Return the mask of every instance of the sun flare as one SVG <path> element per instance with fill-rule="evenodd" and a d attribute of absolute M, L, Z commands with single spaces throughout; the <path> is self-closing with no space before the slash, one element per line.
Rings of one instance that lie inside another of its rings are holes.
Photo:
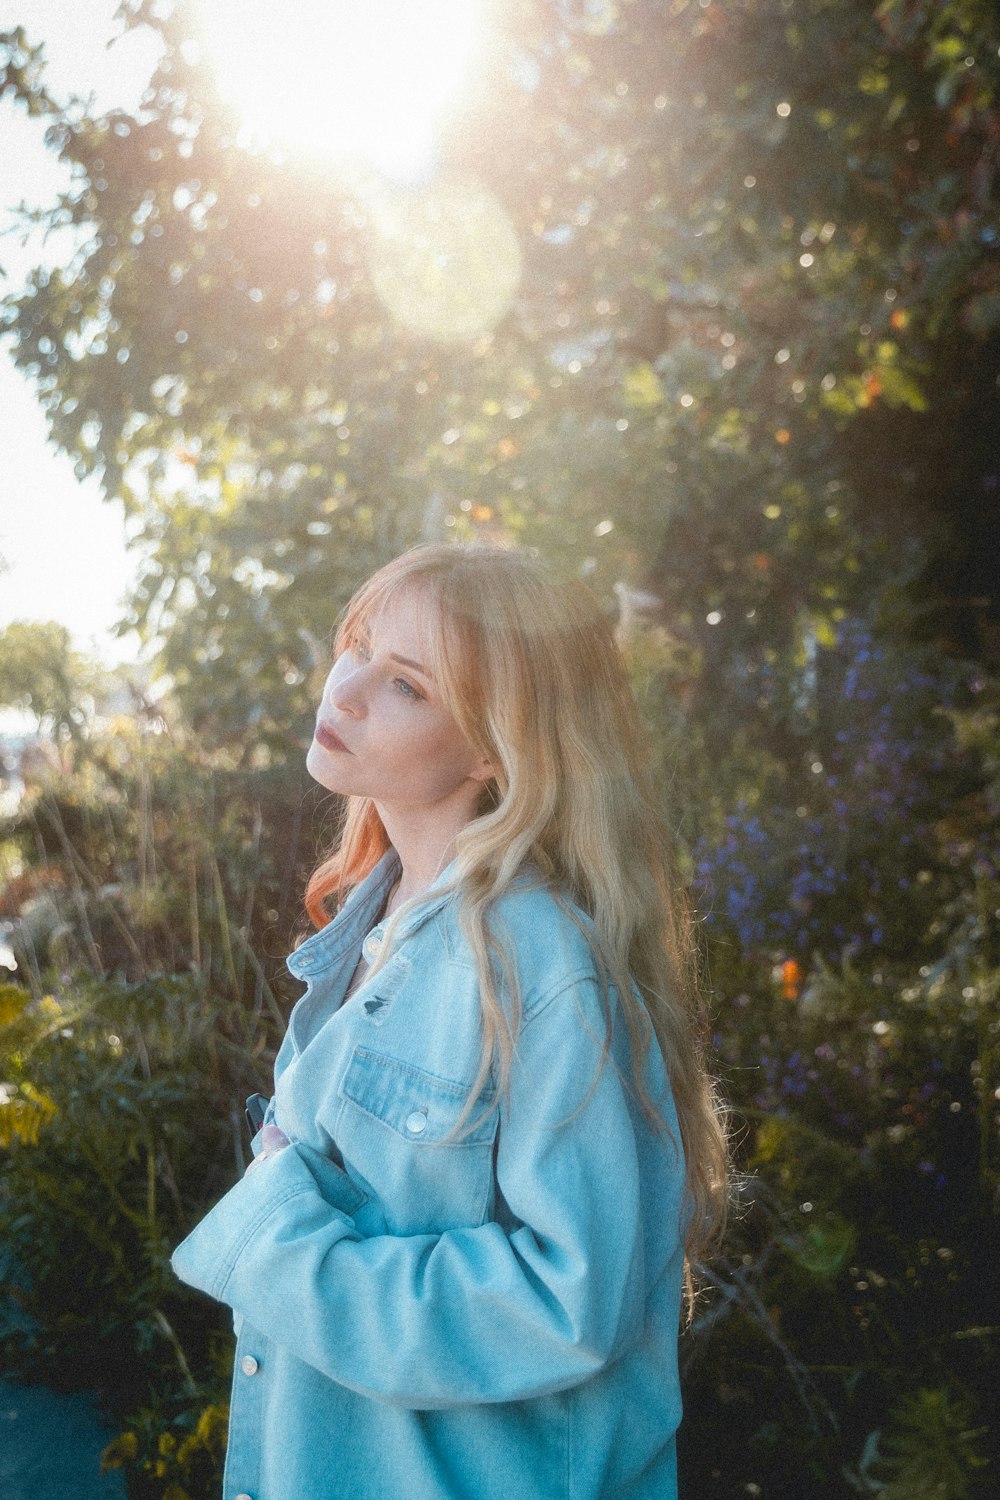
<path fill-rule="evenodd" d="M 433 161 L 435 126 L 467 75 L 476 38 L 477 0 L 293 0 L 279 8 L 270 0 L 201 0 L 200 37 L 210 56 L 221 94 L 237 109 L 245 131 L 260 141 L 347 156 L 362 156 L 391 175 L 403 177 L 425 170 Z"/>

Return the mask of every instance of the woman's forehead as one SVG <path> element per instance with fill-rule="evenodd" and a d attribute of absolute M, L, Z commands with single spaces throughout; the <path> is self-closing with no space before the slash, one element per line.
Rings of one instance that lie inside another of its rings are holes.
<path fill-rule="evenodd" d="M 392 650 L 394 640 L 425 652 L 424 659 L 434 658 L 440 653 L 443 631 L 442 610 L 431 589 L 410 582 L 401 584 L 381 597 L 373 599 L 363 606 L 357 623 L 378 644 Z"/>

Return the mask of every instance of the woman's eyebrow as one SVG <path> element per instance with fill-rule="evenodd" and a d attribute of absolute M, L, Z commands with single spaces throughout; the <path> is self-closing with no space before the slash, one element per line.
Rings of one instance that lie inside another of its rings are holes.
<path fill-rule="evenodd" d="M 429 680 L 433 681 L 432 674 L 420 663 L 412 659 L 393 653 L 389 653 L 390 659 L 400 664 L 408 667 L 414 670 Z"/>

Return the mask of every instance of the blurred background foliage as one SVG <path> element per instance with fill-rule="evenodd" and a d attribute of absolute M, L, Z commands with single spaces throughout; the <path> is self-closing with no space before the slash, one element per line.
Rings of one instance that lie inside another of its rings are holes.
<path fill-rule="evenodd" d="M 165 54 L 140 112 L 99 117 L 46 93 L 42 38 L 0 35 L 0 89 L 50 121 L 50 143 L 76 174 L 50 223 L 77 226 L 78 255 L 66 271 L 40 271 L 2 306 L 6 338 L 49 415 L 53 438 L 125 505 L 143 569 L 128 611 L 162 677 L 157 697 L 79 660 L 56 627 L 11 626 L 0 638 L 0 700 L 34 714 L 49 748 L 24 764 L 0 834 L 0 912 L 17 967 L 0 991 L 0 1299 L 10 1363 L 31 1377 L 96 1385 L 123 1428 L 107 1459 L 126 1468 L 134 1496 L 202 1500 L 218 1485 L 229 1353 L 225 1322 L 171 1279 L 168 1249 L 243 1167 L 242 1097 L 261 1087 L 294 992 L 281 960 L 302 925 L 301 882 L 333 824 L 300 767 L 332 624 L 356 581 L 408 544 L 447 536 L 515 538 L 589 581 L 619 619 L 697 907 L 716 1010 L 718 1065 L 736 1113 L 745 1202 L 685 1340 L 684 1484 L 689 1495 L 971 1500 L 995 1492 L 1000 1039 L 998 924 L 1000 448 L 1000 24 L 988 0 L 493 0 L 475 97 L 442 128 L 437 166 L 418 182 L 248 144 L 196 45 L 192 7 L 128 0 L 122 20 L 161 31 Z"/>

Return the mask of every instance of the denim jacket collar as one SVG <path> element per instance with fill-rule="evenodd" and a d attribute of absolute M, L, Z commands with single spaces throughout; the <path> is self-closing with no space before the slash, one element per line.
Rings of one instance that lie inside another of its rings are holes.
<path fill-rule="evenodd" d="M 351 893 L 344 906 L 329 924 L 308 938 L 287 959 L 287 968 L 297 978 L 306 980 L 334 966 L 347 954 L 358 949 L 367 935 L 380 939 L 388 919 L 373 926 L 374 918 L 384 907 L 390 890 L 401 872 L 401 862 L 394 848 L 390 848 L 370 873 Z M 453 860 L 430 886 L 423 900 L 398 920 L 394 936 L 397 940 L 414 932 L 438 912 L 448 899 L 454 864 Z"/>

